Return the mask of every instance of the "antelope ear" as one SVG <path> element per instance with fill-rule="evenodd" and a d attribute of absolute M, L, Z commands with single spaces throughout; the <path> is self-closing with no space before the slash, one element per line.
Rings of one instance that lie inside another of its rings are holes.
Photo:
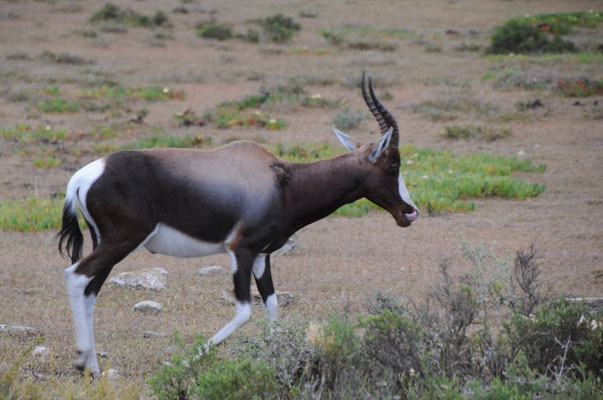
<path fill-rule="evenodd" d="M 353 151 L 361 145 L 357 141 L 334 127 L 332 128 L 337 137 L 340 141 L 349 151 Z"/>
<path fill-rule="evenodd" d="M 389 144 L 392 135 L 393 129 L 391 126 L 382 136 L 375 146 L 371 152 L 368 157 L 371 163 L 375 163 L 379 157 L 387 148 Z"/>

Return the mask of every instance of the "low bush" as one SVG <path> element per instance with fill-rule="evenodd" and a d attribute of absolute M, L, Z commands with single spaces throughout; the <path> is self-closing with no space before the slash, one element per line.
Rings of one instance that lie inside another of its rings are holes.
<path fill-rule="evenodd" d="M 603 17 L 601 13 L 592 10 L 587 12 L 578 12 L 558 13 L 540 14 L 532 16 L 519 17 L 518 19 L 525 21 L 537 26 L 546 31 L 558 35 L 564 35 L 572 33 L 572 27 L 577 26 L 587 28 L 596 28 L 600 22 L 603 21 Z"/>
<path fill-rule="evenodd" d="M 332 118 L 331 123 L 332 125 L 341 130 L 346 131 L 357 128 L 360 124 L 361 121 L 368 119 L 368 117 L 363 112 L 353 111 L 347 106 L 342 109 Z"/>
<path fill-rule="evenodd" d="M 295 31 L 299 31 L 302 27 L 292 19 L 281 14 L 276 14 L 266 18 L 262 21 L 262 25 L 265 35 L 271 40 L 275 42 L 284 42 L 290 39 Z"/>
<path fill-rule="evenodd" d="M 521 54 L 538 53 L 559 53 L 572 52 L 576 51 L 576 47 L 572 42 L 564 41 L 561 37 L 556 35 L 552 40 L 549 40 L 544 32 L 537 27 L 525 21 L 517 19 L 513 19 L 508 21 L 501 27 L 496 28 L 495 32 L 491 37 L 491 44 L 486 50 L 486 54 L 502 54 L 517 53 Z"/>
<path fill-rule="evenodd" d="M 131 25 L 131 26 L 152 28 L 162 26 L 166 26 L 168 23 L 168 16 L 162 11 L 157 11 L 155 15 L 151 16 L 141 14 L 131 9 L 123 9 L 112 2 L 107 3 L 92 15 L 89 22 L 110 22 Z"/>
<path fill-rule="evenodd" d="M 223 24 L 213 23 L 205 24 L 198 28 L 197 33 L 198 36 L 209 39 L 226 40 L 232 38 L 233 34 L 232 29 L 229 25 Z"/>
<path fill-rule="evenodd" d="M 234 346 L 232 358 L 217 358 L 213 347 L 206 351 L 201 337 L 190 350 L 180 344 L 181 351 L 150 382 L 158 399 L 188 399 L 217 398 L 221 386 L 222 398 L 355 399 L 391 398 L 419 399 L 428 398 L 465 399 L 600 398 L 603 393 L 601 347 L 603 312 L 591 312 L 583 304 L 569 302 L 563 298 L 551 301 L 544 297 L 532 277 L 538 276 L 540 269 L 533 245 L 527 251 L 519 251 L 513 263 L 499 261 L 481 245 L 473 248 L 464 242 L 462 246 L 470 272 L 459 277 L 453 276 L 448 261 L 440 265 L 441 280 L 432 287 L 425 301 L 419 304 L 380 294 L 371 297 L 367 313 L 358 316 L 355 323 L 347 312 L 331 317 L 324 324 L 288 322 L 273 329 L 264 324 L 261 339 L 247 339 Z M 511 318 L 504 329 L 496 332 L 495 316 Z M 515 305 L 533 304 L 533 317 Z"/>

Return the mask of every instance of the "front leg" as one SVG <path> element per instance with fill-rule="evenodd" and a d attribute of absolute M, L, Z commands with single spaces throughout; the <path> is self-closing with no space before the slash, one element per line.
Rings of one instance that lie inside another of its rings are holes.
<path fill-rule="evenodd" d="M 253 272 L 257 287 L 261 297 L 264 309 L 271 323 L 275 322 L 277 318 L 278 303 L 271 275 L 270 262 L 270 254 L 259 254 L 255 260 L 253 266 Z"/>
<path fill-rule="evenodd" d="M 252 252 L 246 249 L 239 248 L 234 251 L 229 250 L 228 252 L 231 258 L 234 285 L 236 301 L 235 306 L 236 312 L 234 318 L 212 337 L 209 342 L 216 345 L 223 341 L 235 331 L 249 321 L 251 315 L 250 290 L 251 273 L 254 259 Z"/>

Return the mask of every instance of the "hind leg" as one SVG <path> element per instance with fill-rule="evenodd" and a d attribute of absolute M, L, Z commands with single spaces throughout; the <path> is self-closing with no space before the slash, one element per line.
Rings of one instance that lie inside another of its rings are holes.
<path fill-rule="evenodd" d="M 124 258 L 137 247 L 141 240 L 111 245 L 108 241 L 102 242 L 90 255 L 65 270 L 66 285 L 71 304 L 75 328 L 78 357 L 73 366 L 82 372 L 87 368 L 91 373 L 96 374 L 100 372 L 96 356 L 93 332 L 93 311 L 97 296 L 100 289 L 114 265 Z"/>
<path fill-rule="evenodd" d="M 278 303 L 272 279 L 270 265 L 270 254 L 260 254 L 255 260 L 253 266 L 253 272 L 257 287 L 261 297 L 264 310 L 270 322 L 274 323 L 277 319 Z"/>

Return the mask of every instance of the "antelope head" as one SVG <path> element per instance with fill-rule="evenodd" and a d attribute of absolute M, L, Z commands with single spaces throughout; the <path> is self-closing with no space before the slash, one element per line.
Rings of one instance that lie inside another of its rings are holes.
<path fill-rule="evenodd" d="M 361 83 L 362 95 L 369 109 L 380 126 L 381 137 L 377 143 L 363 146 L 346 134 L 333 127 L 335 133 L 342 144 L 349 150 L 353 152 L 359 152 L 361 156 L 361 162 L 365 165 L 368 175 L 363 181 L 361 190 L 364 197 L 388 211 L 394 218 L 398 226 L 407 227 L 418 218 L 419 213 L 418 209 L 411 199 L 400 170 L 401 164 L 399 149 L 399 129 L 396 121 L 392 115 L 380 102 L 375 95 L 371 78 L 368 79 L 368 92 L 365 81 L 365 75 L 363 74 Z"/>

